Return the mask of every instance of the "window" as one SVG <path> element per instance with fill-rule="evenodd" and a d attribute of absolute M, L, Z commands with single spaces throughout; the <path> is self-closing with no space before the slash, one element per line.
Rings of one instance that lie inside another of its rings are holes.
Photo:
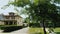
<path fill-rule="evenodd" d="M 11 19 L 15 19 L 15 17 L 13 16 L 11 16 Z"/>

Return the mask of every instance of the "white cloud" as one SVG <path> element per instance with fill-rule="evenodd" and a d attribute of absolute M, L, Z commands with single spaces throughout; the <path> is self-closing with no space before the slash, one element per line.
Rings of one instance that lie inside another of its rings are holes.
<path fill-rule="evenodd" d="M 5 5 L 8 4 L 9 0 L 0 0 L 0 8 Z"/>
<path fill-rule="evenodd" d="M 8 12 L 14 12 L 14 6 L 10 5 L 9 7 L 4 10 L 5 9 L 1 9 L 2 7 L 8 4 L 9 0 L 0 0 L 0 13 L 8 14 Z"/>

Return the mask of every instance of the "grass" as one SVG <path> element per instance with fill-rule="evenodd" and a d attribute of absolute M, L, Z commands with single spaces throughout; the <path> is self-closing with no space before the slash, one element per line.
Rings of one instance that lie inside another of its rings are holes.
<path fill-rule="evenodd" d="M 29 30 L 29 34 L 44 34 L 43 29 L 41 28 L 30 28 Z M 55 27 L 54 32 L 56 32 L 56 34 L 60 34 L 60 28 L 56 28 Z M 48 34 L 48 33 L 47 32 L 47 34 Z"/>
<path fill-rule="evenodd" d="M 43 29 L 41 28 L 30 28 L 29 30 L 29 34 L 44 34 L 43 31 Z"/>
<path fill-rule="evenodd" d="M 54 32 L 56 32 L 56 34 L 60 34 L 60 28 L 56 28 L 55 27 Z"/>
<path fill-rule="evenodd" d="M 60 28 L 55 28 L 54 31 L 56 32 L 60 32 Z"/>

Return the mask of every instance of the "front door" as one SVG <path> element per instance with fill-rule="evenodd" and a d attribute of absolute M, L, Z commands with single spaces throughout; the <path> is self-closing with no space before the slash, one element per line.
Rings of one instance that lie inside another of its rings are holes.
<path fill-rule="evenodd" d="M 13 21 L 9 21 L 9 25 L 12 25 L 13 23 Z"/>

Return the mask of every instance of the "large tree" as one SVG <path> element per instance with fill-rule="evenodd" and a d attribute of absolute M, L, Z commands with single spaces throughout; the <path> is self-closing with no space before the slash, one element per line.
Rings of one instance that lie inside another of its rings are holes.
<path fill-rule="evenodd" d="M 54 3 L 55 2 L 51 3 L 49 2 L 52 0 L 16 0 L 10 4 L 17 6 L 18 7 L 24 7 L 22 8 L 26 7 L 25 8 L 28 12 L 26 13 L 30 15 L 28 16 L 32 17 L 30 19 L 33 21 L 34 20 L 38 22 L 38 21 L 42 22 L 44 31 L 44 34 L 46 34 L 45 27 L 45 23 L 43 23 L 47 20 L 54 22 L 60 22 L 59 19 L 60 21 L 59 15 L 57 9 L 57 8 Z M 26 6 L 26 5 L 30 6 L 28 9 Z M 57 2 L 57 1 L 56 0 L 56 2 Z"/>

